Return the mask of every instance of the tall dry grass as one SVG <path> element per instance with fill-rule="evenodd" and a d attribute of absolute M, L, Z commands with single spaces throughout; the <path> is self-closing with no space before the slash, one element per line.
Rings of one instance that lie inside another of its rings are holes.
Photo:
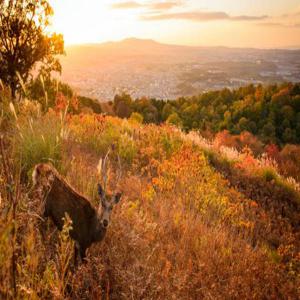
<path fill-rule="evenodd" d="M 30 182 L 26 180 L 21 183 L 17 175 L 20 166 L 29 170 L 35 163 L 46 160 L 51 161 L 53 152 L 49 151 L 56 141 L 53 137 L 61 131 L 49 130 L 61 122 L 61 115 L 52 113 L 53 123 L 47 123 L 48 115 L 35 116 L 33 121 L 41 125 L 30 128 L 25 121 L 19 121 L 20 132 L 28 135 L 28 145 L 44 132 L 50 133 L 43 134 L 48 150 L 43 153 L 43 140 L 35 147 L 28 147 L 29 151 L 20 148 L 22 142 L 7 143 L 5 147 L 12 165 L 13 186 L 18 183 L 19 188 L 15 219 L 9 218 L 11 204 L 8 194 L 9 189 L 4 172 L 0 168 L 0 251 L 0 296 L 4 298 L 27 299 L 296 299 L 300 297 L 298 259 L 297 230 L 276 211 L 270 212 L 267 205 L 257 202 L 255 196 L 235 188 L 231 181 L 227 180 L 212 167 L 201 146 L 188 139 L 183 138 L 181 133 L 168 126 L 141 125 L 136 122 L 128 122 L 113 118 L 94 115 L 70 116 L 66 115 L 64 121 L 64 134 L 60 142 L 54 161 L 58 161 L 68 180 L 78 191 L 86 195 L 94 205 L 99 205 L 96 194 L 97 164 L 100 157 L 113 143 L 122 159 L 122 176 L 119 187 L 123 192 L 121 203 L 112 214 L 112 223 L 103 242 L 92 246 L 88 252 L 87 262 L 76 269 L 73 264 L 72 242 L 67 235 L 71 225 L 67 220 L 64 231 L 58 232 L 50 221 L 43 222 L 38 214 L 38 199 L 33 198 Z M 16 292 L 12 288 L 12 226 L 15 226 Z M 280 244 L 273 248 L 267 237 L 282 233 Z M 110 186 L 112 190 L 117 169 L 112 163 L 110 175 Z M 19 157 L 27 157 L 20 164 Z M 40 124 L 50 124 L 48 128 Z"/>
<path fill-rule="evenodd" d="M 224 184 L 223 180 L 213 172 L 204 160 L 200 153 L 193 154 L 194 148 L 184 148 L 162 163 L 162 169 L 156 178 L 133 175 L 123 177 L 121 187 L 125 195 L 120 205 L 114 213 L 113 221 L 103 245 L 96 245 L 90 250 L 88 263 L 80 274 L 81 278 L 92 284 L 101 273 L 102 283 L 102 293 L 109 294 L 110 299 L 171 299 L 175 298 L 192 299 L 263 299 L 267 294 L 269 298 L 292 297 L 298 294 L 295 282 L 291 284 L 290 279 L 279 264 L 270 259 L 268 250 L 264 247 L 253 249 L 246 235 L 241 234 L 235 229 L 239 227 L 241 232 L 245 231 L 250 223 L 237 207 L 239 203 L 230 203 L 228 197 L 231 193 Z M 90 166 L 83 163 L 78 156 L 78 164 L 85 175 L 85 169 L 89 170 Z M 76 173 L 77 167 L 67 175 L 70 181 L 76 181 Z M 77 283 L 75 295 L 79 295 L 86 289 Z M 174 163 L 180 158 L 184 160 L 180 165 Z M 89 173 L 85 180 L 97 175 Z M 189 172 L 187 178 L 182 178 L 186 173 L 188 168 Z M 180 173 L 174 176 L 173 171 Z M 196 181 L 199 187 L 194 187 Z M 97 264 L 99 268 L 97 276 Z M 196 160 L 200 165 L 195 164 Z"/>

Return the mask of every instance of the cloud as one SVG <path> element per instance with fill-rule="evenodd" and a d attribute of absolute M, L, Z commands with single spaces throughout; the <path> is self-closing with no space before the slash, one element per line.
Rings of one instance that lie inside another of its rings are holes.
<path fill-rule="evenodd" d="M 300 16 L 300 8 L 299 11 L 293 12 L 294 13 L 285 14 L 281 15 L 281 17 L 286 18 L 288 18 Z"/>
<path fill-rule="evenodd" d="M 263 23 L 258 23 L 257 25 L 261 26 L 270 27 L 274 27 L 291 28 L 300 28 L 300 23 L 287 24 L 278 22 L 265 22 Z"/>
<path fill-rule="evenodd" d="M 261 26 L 270 27 L 278 27 L 285 26 L 284 24 L 277 22 L 267 22 L 265 23 L 258 23 L 257 25 Z"/>
<path fill-rule="evenodd" d="M 244 21 L 248 21 L 261 20 L 268 18 L 269 17 L 265 15 L 261 16 L 250 16 L 246 15 L 238 16 L 231 16 L 228 14 L 224 12 L 180 12 L 178 13 L 174 13 L 147 15 L 141 16 L 141 19 L 145 21 L 169 20 L 186 20 L 202 22 L 208 21 L 219 20 Z"/>
<path fill-rule="evenodd" d="M 171 1 L 161 2 L 153 1 L 149 3 L 145 4 L 141 4 L 141 3 L 135 1 L 119 2 L 112 4 L 111 7 L 113 9 L 128 9 L 145 8 L 153 10 L 158 10 L 162 11 L 163 10 L 167 10 L 171 9 L 175 7 L 181 6 L 184 4 L 183 1 L 179 0 L 180 1 Z"/>
<path fill-rule="evenodd" d="M 120 2 L 112 4 L 111 7 L 113 9 L 133 9 L 143 7 L 143 5 L 137 2 L 133 1 L 129 1 L 125 2 Z"/>
<path fill-rule="evenodd" d="M 184 4 L 180 1 L 171 1 L 167 2 L 161 2 L 150 4 L 149 7 L 155 10 L 168 10 L 175 7 L 181 6 Z"/>
<path fill-rule="evenodd" d="M 180 19 L 198 21 L 207 21 L 212 20 L 227 19 L 228 17 L 229 16 L 225 13 L 219 12 L 210 13 L 200 12 L 182 12 L 184 13 L 179 13 L 159 14 L 143 16 L 142 15 L 141 19 L 147 21 L 165 20 L 176 19 Z"/>
<path fill-rule="evenodd" d="M 266 15 L 256 16 L 240 15 L 242 16 L 237 16 L 229 17 L 230 20 L 241 21 L 246 21 L 263 20 L 268 18 L 268 16 Z"/>

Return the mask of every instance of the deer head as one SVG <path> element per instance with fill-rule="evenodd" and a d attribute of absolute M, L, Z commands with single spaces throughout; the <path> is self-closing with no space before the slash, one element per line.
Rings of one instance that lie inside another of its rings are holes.
<path fill-rule="evenodd" d="M 98 211 L 98 215 L 99 221 L 104 228 L 108 228 L 110 221 L 110 217 L 114 206 L 120 201 L 122 194 L 119 192 L 114 191 L 112 194 L 108 194 L 106 191 L 108 172 L 108 158 L 110 153 L 110 149 L 104 158 L 100 160 L 99 165 L 103 183 L 103 187 L 99 182 L 98 187 L 98 194 L 100 198 L 100 201 Z M 117 187 L 119 181 L 121 176 L 121 167 L 120 158 L 118 155 L 118 162 L 119 166 L 118 170 L 118 174 L 115 186 Z"/>
<path fill-rule="evenodd" d="M 112 212 L 113 207 L 120 201 L 121 197 L 121 193 L 117 193 L 110 195 L 106 194 L 100 184 L 98 184 L 98 193 L 100 197 L 99 212 L 99 219 L 103 227 L 106 228 L 109 226 L 110 220 L 110 216 Z"/>
<path fill-rule="evenodd" d="M 54 168 L 49 164 L 42 163 L 35 166 L 32 175 L 33 188 L 37 188 L 41 191 L 48 192 L 55 178 L 56 172 Z"/>

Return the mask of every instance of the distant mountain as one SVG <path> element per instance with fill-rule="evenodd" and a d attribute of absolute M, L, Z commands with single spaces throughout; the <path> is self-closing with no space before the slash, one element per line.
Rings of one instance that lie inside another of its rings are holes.
<path fill-rule="evenodd" d="M 90 63 L 101 62 L 108 59 L 112 57 L 116 58 L 117 57 L 121 59 L 123 58 L 137 56 L 149 57 L 158 56 L 175 56 L 179 54 L 185 55 L 189 55 L 197 49 L 191 47 L 162 44 L 157 42 L 153 40 L 146 40 L 133 38 L 129 38 L 118 42 L 109 42 L 98 44 L 79 45 L 66 47 L 67 56 L 62 58 L 63 63 L 80 64 L 84 61 L 86 63 Z"/>
<path fill-rule="evenodd" d="M 76 53 L 79 51 L 91 51 L 98 50 L 101 54 L 105 52 L 113 51 L 113 55 L 116 51 L 119 55 L 121 51 L 130 51 L 146 53 L 153 54 L 153 50 L 167 51 L 173 50 L 177 51 L 194 52 L 205 51 L 232 52 L 239 52 L 243 51 L 252 52 L 262 52 L 277 51 L 277 52 L 289 50 L 298 50 L 300 51 L 299 47 L 294 46 L 292 47 L 276 49 L 269 49 L 247 48 L 233 48 L 221 46 L 210 47 L 200 46 L 188 46 L 180 45 L 166 44 L 160 43 L 154 40 L 150 39 L 129 38 L 119 41 L 112 41 L 96 44 L 87 44 L 70 46 L 66 47 L 66 50 L 69 55 Z"/>
<path fill-rule="evenodd" d="M 130 38 L 116 42 L 108 42 L 100 44 L 95 44 L 79 45 L 66 47 L 67 56 L 62 58 L 63 65 L 68 68 L 72 66 L 89 67 L 95 68 L 107 63 L 119 63 L 128 58 L 134 59 L 134 61 L 148 61 L 152 59 L 158 59 L 158 61 L 170 62 L 183 63 L 187 63 L 196 61 L 205 62 L 234 60 L 241 57 L 248 57 L 260 55 L 260 59 L 268 58 L 270 54 L 275 55 L 286 55 L 287 51 L 291 51 L 298 55 L 300 50 L 296 51 L 281 49 L 270 49 L 238 48 L 216 47 L 201 47 L 163 44 L 150 39 L 145 39 Z"/>
<path fill-rule="evenodd" d="M 151 39 L 146 39 L 130 38 L 126 38 L 126 39 L 119 41 L 113 41 L 115 42 L 110 41 L 105 43 L 100 44 L 100 45 L 105 46 L 126 46 L 130 47 L 135 46 L 152 46 L 163 45 L 156 41 Z"/>

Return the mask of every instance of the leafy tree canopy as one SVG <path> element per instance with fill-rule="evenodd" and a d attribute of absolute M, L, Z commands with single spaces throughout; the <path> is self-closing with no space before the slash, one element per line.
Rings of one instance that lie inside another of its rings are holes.
<path fill-rule="evenodd" d="M 133 100 L 126 94 L 116 96 L 114 104 L 117 109 L 119 101 L 128 106 L 127 108 L 121 107 L 123 111 L 140 113 L 144 118 L 145 123 L 153 122 L 156 123 L 165 122 L 178 125 L 184 130 L 199 130 L 203 132 L 209 130 L 215 133 L 224 130 L 228 130 L 230 134 L 240 134 L 246 131 L 258 136 L 260 140 L 266 143 L 272 142 L 284 145 L 287 143 L 300 143 L 300 83 L 285 83 L 266 86 L 259 85 L 256 87 L 253 85 L 246 86 L 235 90 L 224 89 L 219 91 L 211 91 L 190 97 L 182 97 L 175 100 L 169 100 L 165 101 L 153 99 L 149 100 L 144 98 Z M 124 116 L 127 114 L 120 114 L 121 110 L 116 110 L 118 116 Z M 152 113 L 154 107 L 157 111 Z"/>
<path fill-rule="evenodd" d="M 49 35 L 46 30 L 49 25 L 51 15 L 54 13 L 48 1 L 44 0 L 40 1 L 34 0 L 0 0 L 0 78 L 4 83 L 10 87 L 13 98 L 15 98 L 17 92 L 20 87 L 20 80 L 26 83 L 31 72 L 37 66 L 40 74 L 45 77 L 50 76 L 51 71 L 60 72 L 62 68 L 56 55 L 64 54 L 64 43 L 62 35 L 54 33 Z"/>

